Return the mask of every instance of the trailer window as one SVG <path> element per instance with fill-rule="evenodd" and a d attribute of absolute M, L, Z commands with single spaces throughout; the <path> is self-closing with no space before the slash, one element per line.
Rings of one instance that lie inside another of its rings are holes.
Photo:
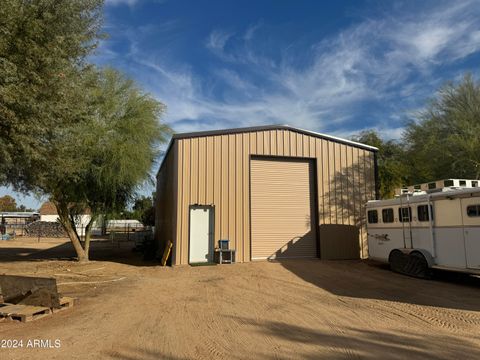
<path fill-rule="evenodd" d="M 452 180 L 445 180 L 444 183 L 444 187 L 447 187 L 454 186 L 454 181 Z"/>
<path fill-rule="evenodd" d="M 473 187 L 478 187 L 478 181 L 473 181 L 471 182 L 472 186 Z"/>
<path fill-rule="evenodd" d="M 411 213 L 411 207 L 403 207 L 405 208 L 400 208 L 398 209 L 399 217 L 400 222 L 410 222 L 412 218 Z"/>
<path fill-rule="evenodd" d="M 392 208 L 382 209 L 382 219 L 383 223 L 393 223 L 394 221 L 394 213 Z"/>
<path fill-rule="evenodd" d="M 467 215 L 470 217 L 479 217 L 480 215 L 480 204 L 478 205 L 473 205 L 467 206 Z"/>
<path fill-rule="evenodd" d="M 425 221 L 429 221 L 428 205 L 419 205 L 417 208 L 417 210 L 418 220 L 422 222 Z M 432 215 L 432 220 L 433 218 L 433 208 L 430 204 L 430 212 Z"/>
<path fill-rule="evenodd" d="M 378 223 L 378 214 L 377 210 L 369 210 L 367 214 L 368 219 L 368 223 Z"/>

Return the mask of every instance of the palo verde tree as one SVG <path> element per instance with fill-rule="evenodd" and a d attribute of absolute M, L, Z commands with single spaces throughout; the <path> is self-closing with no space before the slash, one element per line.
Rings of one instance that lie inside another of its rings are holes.
<path fill-rule="evenodd" d="M 411 183 L 416 183 L 448 178 L 480 178 L 480 83 L 475 81 L 471 75 L 467 74 L 459 84 L 449 82 L 440 89 L 436 98 L 432 100 L 426 110 L 418 114 L 416 121 L 412 121 L 406 128 L 403 141 L 408 154 L 405 158 L 408 162 L 409 172 L 411 176 Z"/>
<path fill-rule="evenodd" d="M 87 261 L 89 257 L 90 236 L 93 225 L 100 215 L 107 216 L 122 209 L 135 198 L 137 191 L 142 184 L 150 178 L 150 171 L 159 153 L 159 145 L 164 142 L 170 131 L 169 127 L 160 123 L 160 117 L 165 108 L 163 104 L 138 88 L 134 82 L 113 69 L 106 69 L 95 74 L 96 78 L 87 89 L 89 100 L 90 118 L 64 130 L 64 137 L 56 145 L 57 158 L 54 160 L 56 171 L 48 173 L 48 180 L 42 183 L 40 191 L 48 195 L 57 208 L 60 220 L 73 244 L 80 261 Z M 91 219 L 85 230 L 85 237 L 82 241 L 77 230 L 78 217 L 87 207 L 91 213 Z"/>
<path fill-rule="evenodd" d="M 51 144 L 56 141 L 57 129 L 82 121 L 86 111 L 83 105 L 83 90 L 78 80 L 89 67 L 85 60 L 97 44 L 101 24 L 103 0 L 2 0 L 0 7 L 0 184 L 10 184 L 15 190 L 31 191 L 34 183 L 42 178 L 42 169 L 49 165 L 51 153 Z"/>
<path fill-rule="evenodd" d="M 0 7 L 0 184 L 10 184 L 16 190 L 33 192 L 48 196 L 56 206 L 60 220 L 72 242 L 79 260 L 88 260 L 91 227 L 99 214 L 107 214 L 125 206 L 132 198 L 137 187 L 148 178 L 149 171 L 157 154 L 158 144 L 164 140 L 164 131 L 169 129 L 158 122 L 164 106 L 142 91 L 130 80 L 113 70 L 99 71 L 87 63 L 86 58 L 97 45 L 101 23 L 103 0 L 5 0 Z M 79 216 L 87 207 L 93 216 L 86 230 L 85 240 L 81 241 L 76 227 Z"/>

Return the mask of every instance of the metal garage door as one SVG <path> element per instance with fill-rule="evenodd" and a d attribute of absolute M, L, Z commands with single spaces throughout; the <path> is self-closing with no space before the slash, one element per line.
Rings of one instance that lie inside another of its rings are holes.
<path fill-rule="evenodd" d="M 270 159 L 252 159 L 251 164 L 251 224 L 252 246 L 252 259 L 316 257 L 315 213 L 314 208 L 313 164 L 309 160 L 281 159 Z"/>

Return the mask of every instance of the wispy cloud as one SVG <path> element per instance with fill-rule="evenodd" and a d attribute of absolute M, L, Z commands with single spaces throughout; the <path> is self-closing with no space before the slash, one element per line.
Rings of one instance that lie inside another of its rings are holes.
<path fill-rule="evenodd" d="M 208 37 L 206 43 L 206 47 L 216 54 L 221 56 L 224 52 L 225 47 L 228 41 L 234 34 L 234 33 L 221 30 L 216 30 L 212 31 Z"/>
<path fill-rule="evenodd" d="M 251 40 L 254 36 L 255 32 L 263 25 L 263 21 L 260 21 L 247 27 L 243 37 L 245 41 L 247 41 Z"/>
<path fill-rule="evenodd" d="M 110 6 L 127 5 L 131 7 L 135 5 L 140 0 L 105 0 L 105 5 Z"/>
<path fill-rule="evenodd" d="M 105 5 L 115 7 L 113 6 L 125 5 L 129 6 L 131 8 L 136 7 L 134 6 L 143 3 L 141 2 L 145 3 L 145 0 L 105 0 Z M 159 4 L 167 2 L 169 0 L 150 0 L 148 1 L 153 2 Z"/>
<path fill-rule="evenodd" d="M 448 5 L 434 11 L 425 12 L 412 19 L 402 20 L 393 20 L 382 24 L 382 38 L 392 41 L 392 49 L 388 54 L 392 60 L 396 58 L 403 62 L 408 62 L 417 66 L 429 66 L 433 64 L 450 63 L 476 52 L 480 49 L 480 44 L 478 40 L 479 26 L 478 18 L 480 10 L 478 1 L 463 1 L 461 2 L 449 2 Z"/>
<path fill-rule="evenodd" d="M 388 138 L 399 136 L 402 126 L 402 113 L 419 106 L 419 101 L 424 101 L 443 80 L 435 75 L 438 68 L 466 58 L 480 50 L 480 8 L 477 1 L 466 1 L 455 3 L 442 3 L 414 13 L 390 13 L 378 18 L 363 20 L 336 34 L 312 42 L 311 47 L 300 52 L 294 47 L 283 50 L 278 58 L 269 57 L 262 49 L 265 44 L 256 38 L 258 33 L 265 30 L 262 22 L 237 31 L 214 29 L 205 40 L 205 47 L 218 59 L 218 65 L 201 74 L 188 64 L 177 62 L 158 54 L 152 54 L 140 45 L 137 32 L 129 38 L 131 51 L 128 55 L 130 71 L 168 106 L 167 119 L 177 132 L 186 131 L 275 123 L 286 123 L 314 130 L 325 131 L 346 136 L 367 126 L 374 126 Z M 366 104 L 377 111 L 365 113 Z M 359 121 L 359 116 L 369 116 L 363 121 Z M 132 70 L 131 62 L 137 66 Z M 298 65 L 300 55 L 302 66 Z"/>

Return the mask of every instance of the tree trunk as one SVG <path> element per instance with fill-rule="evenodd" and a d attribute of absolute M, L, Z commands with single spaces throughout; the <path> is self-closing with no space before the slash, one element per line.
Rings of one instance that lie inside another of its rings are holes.
<path fill-rule="evenodd" d="M 59 216 L 59 219 L 67 234 L 71 241 L 77 255 L 78 262 L 87 262 L 89 259 L 88 254 L 82 246 L 81 241 L 76 230 L 76 226 L 74 221 L 69 215 L 68 208 L 68 204 L 62 204 L 55 201 L 54 203 L 57 209 L 57 212 Z"/>
<path fill-rule="evenodd" d="M 89 260 L 88 253 L 82 246 L 81 241 L 79 238 L 77 233 L 74 228 L 68 220 L 67 223 L 67 228 L 66 226 L 67 233 L 72 243 L 77 254 L 78 261 L 82 262 L 86 262 Z"/>
<path fill-rule="evenodd" d="M 107 233 L 108 219 L 106 214 L 105 213 L 102 217 L 102 236 L 105 236 Z"/>
<path fill-rule="evenodd" d="M 92 214 L 91 218 L 85 229 L 85 237 L 84 250 L 87 256 L 87 258 L 89 257 L 89 253 L 91 236 L 91 232 L 93 225 L 96 220 L 97 216 Z"/>

